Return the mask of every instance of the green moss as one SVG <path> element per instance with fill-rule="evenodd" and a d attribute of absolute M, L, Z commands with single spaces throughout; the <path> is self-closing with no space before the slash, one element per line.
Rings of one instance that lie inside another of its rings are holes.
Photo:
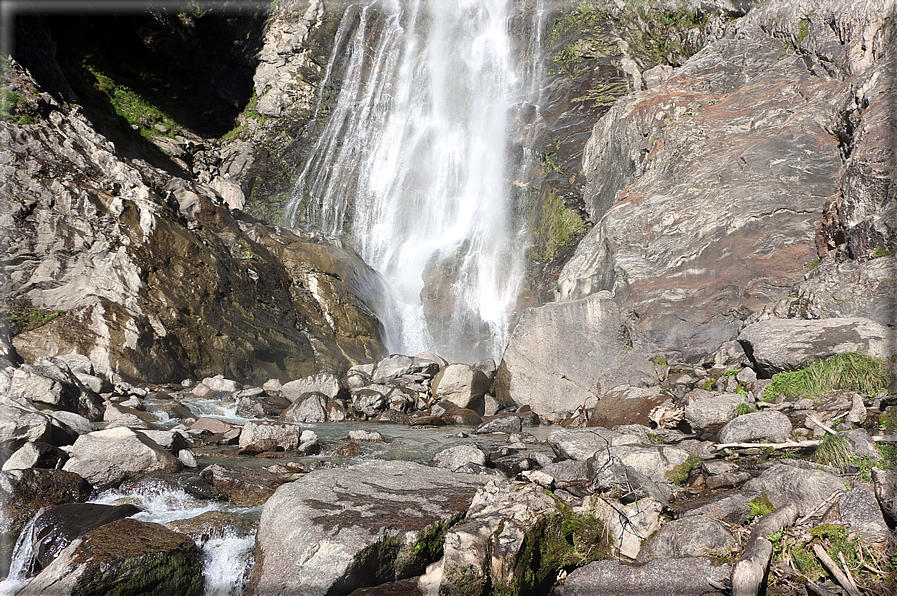
<path fill-rule="evenodd" d="M 35 118 L 27 102 L 22 96 L 17 93 L 7 89 L 0 89 L 0 121 L 15 122 L 18 124 L 31 124 L 35 122 Z"/>
<path fill-rule="evenodd" d="M 535 223 L 533 227 L 535 244 L 529 255 L 532 259 L 541 262 L 550 262 L 574 244 L 584 232 L 584 222 L 578 213 L 566 207 L 554 191 L 550 191 L 542 204 Z"/>
<path fill-rule="evenodd" d="M 696 468 L 700 463 L 700 459 L 690 454 L 687 460 L 673 468 L 665 474 L 666 478 L 671 482 L 675 484 L 680 485 L 687 481 L 692 470 Z"/>
<path fill-rule="evenodd" d="M 806 38 L 809 32 L 810 20 L 806 18 L 802 18 L 799 22 L 799 26 L 798 35 L 796 39 L 796 44 L 799 46 Z"/>
<path fill-rule="evenodd" d="M 872 395 L 887 387 L 893 381 L 893 375 L 886 360 L 861 353 L 839 354 L 829 359 L 816 361 L 799 371 L 777 373 L 764 391 L 764 398 L 771 399 L 779 395 L 793 397 L 803 394 L 816 397 L 826 391 L 841 389 L 850 390 Z"/>
<path fill-rule="evenodd" d="M 764 492 L 758 497 L 748 502 L 749 510 L 750 508 L 749 520 L 766 515 L 775 510 L 775 507 L 769 499 L 767 494 Z"/>
<path fill-rule="evenodd" d="M 740 395 L 747 396 L 748 394 L 747 390 L 745 389 L 743 385 L 739 384 L 735 389 L 735 393 Z"/>
<path fill-rule="evenodd" d="M 714 383 L 715 383 L 714 379 L 710 378 L 707 378 L 700 386 L 700 388 L 705 390 L 708 391 L 713 391 L 714 389 Z"/>
<path fill-rule="evenodd" d="M 668 362 L 666 358 L 663 356 L 658 356 L 651 358 L 651 362 L 657 366 L 668 366 Z"/>
<path fill-rule="evenodd" d="M 4 298 L 0 303 L 0 316 L 5 317 L 9 326 L 11 336 L 36 329 L 65 314 L 66 310 L 46 310 L 35 308 L 28 302 L 23 300 L 13 301 Z"/>

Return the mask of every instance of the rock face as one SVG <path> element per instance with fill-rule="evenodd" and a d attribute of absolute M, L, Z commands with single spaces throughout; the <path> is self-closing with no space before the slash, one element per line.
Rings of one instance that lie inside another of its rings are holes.
<path fill-rule="evenodd" d="M 883 179 L 892 144 L 882 140 L 894 124 L 880 116 L 892 92 L 877 82 L 887 76 L 871 67 L 882 68 L 891 28 L 880 26 L 889 10 L 884 3 L 870 2 L 866 9 L 846 10 L 833 1 L 822 3 L 804 15 L 795 3 L 775 2 L 751 12 L 749 18 L 737 22 L 733 35 L 707 46 L 656 87 L 624 97 L 596 125 L 584 154 L 585 202 L 594 227 L 559 276 L 557 298 L 562 301 L 575 300 L 605 289 L 612 292 L 635 336 L 662 352 L 687 359 L 710 353 L 736 334 L 744 318 L 787 296 L 817 255 L 817 223 L 830 212 L 829 237 L 863 236 L 867 246 L 884 246 L 894 208 Z M 859 128 L 869 124 L 868 139 L 838 134 L 847 113 Z M 854 90 L 865 85 L 885 93 L 856 102 Z M 868 146 L 845 163 L 841 153 Z M 800 57 L 785 45 L 786 40 L 799 47 Z M 839 37 L 836 31 L 856 33 L 856 38 Z"/>
<path fill-rule="evenodd" d="M 481 476 L 457 474 L 408 462 L 372 461 L 347 468 L 314 471 L 301 479 L 280 487 L 264 507 L 257 537 L 258 555 L 246 592 L 251 595 L 349 593 L 355 588 L 422 574 L 425 566 L 439 557 L 444 531 L 466 511 L 476 491 L 486 480 Z"/>
<path fill-rule="evenodd" d="M 642 352 L 632 345 L 628 330 L 621 319 L 617 306 L 608 294 L 597 293 L 582 299 L 555 303 L 529 309 L 523 312 L 511 336 L 494 383 L 496 397 L 500 402 L 528 405 L 538 414 L 546 414 L 594 405 L 603 393 L 620 384 L 641 385 L 655 379 L 653 367 Z"/>
<path fill-rule="evenodd" d="M 756 322 L 745 327 L 738 337 L 762 372 L 769 375 L 786 370 L 793 370 L 806 365 L 813 361 L 827 358 L 840 353 L 863 352 L 885 359 L 897 352 L 897 333 L 885 326 L 865 318 L 828 318 L 820 320 L 774 319 Z"/>
<path fill-rule="evenodd" d="M 13 89 L 40 114 L 39 105 L 47 106 L 48 117 L 26 125 L 5 121 L 0 124 L 0 144 L 3 148 L 0 229 L 3 253 L 14 266 L 0 282 L 3 293 L 18 309 L 59 315 L 41 328 L 16 334 L 12 342 L 26 361 L 73 352 L 89 356 L 101 375 L 162 382 L 222 373 L 229 378 L 262 382 L 272 377 L 301 378 L 322 369 L 344 370 L 353 364 L 383 356 L 378 322 L 370 307 L 379 292 L 377 275 L 339 241 L 267 225 L 247 218 L 236 219 L 211 187 L 174 177 L 139 160 L 126 162 L 107 139 L 96 133 L 81 111 L 43 96 L 24 71 L 11 69 L 7 75 Z"/>

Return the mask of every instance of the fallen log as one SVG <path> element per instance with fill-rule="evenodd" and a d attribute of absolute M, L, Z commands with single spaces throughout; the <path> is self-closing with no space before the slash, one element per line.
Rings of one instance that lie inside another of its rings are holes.
<path fill-rule="evenodd" d="M 845 590 L 851 596 L 863 596 L 853 583 L 852 583 L 841 569 L 825 550 L 821 544 L 816 543 L 812 546 L 814 552 L 826 568 L 831 572 L 835 579 Z"/>
<path fill-rule="evenodd" d="M 719 450 L 729 448 L 770 448 L 775 449 L 800 448 L 813 446 L 817 446 L 822 442 L 819 440 L 807 440 L 805 441 L 788 441 L 780 443 L 733 443 L 717 444 L 712 448 Z"/>
<path fill-rule="evenodd" d="M 773 554 L 773 546 L 767 535 L 777 532 L 794 523 L 798 515 L 798 508 L 792 504 L 788 504 L 760 518 L 752 530 L 742 555 L 734 567 L 732 575 L 732 596 L 757 596 L 766 576 L 767 570 Z"/>

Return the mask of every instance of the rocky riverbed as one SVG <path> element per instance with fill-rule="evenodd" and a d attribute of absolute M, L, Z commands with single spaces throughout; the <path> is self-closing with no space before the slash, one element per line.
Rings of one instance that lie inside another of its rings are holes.
<path fill-rule="evenodd" d="M 595 407 L 540 415 L 527 406 L 501 407 L 488 392 L 495 376 L 495 363 L 449 364 L 434 354 L 398 355 L 351 368 L 341 379 L 327 373 L 253 388 L 219 376 L 179 385 L 112 384 L 98 375 L 85 357 L 44 358 L 3 372 L 2 480 L 5 594 L 101 593 L 114 584 L 186 594 L 456 594 L 517 593 L 592 594 L 647 593 L 706 594 L 755 593 L 763 583 L 781 593 L 798 593 L 804 583 L 820 593 L 853 593 L 847 574 L 866 593 L 886 593 L 893 585 L 897 426 L 893 420 L 897 398 L 894 383 L 871 393 L 832 388 L 812 397 L 779 389 L 782 376 L 759 380 L 753 363 L 737 352 L 699 366 L 657 362 L 660 383 L 643 389 L 622 386 Z M 37 408 L 48 393 L 61 398 L 54 409 Z M 879 381 L 893 374 L 886 363 Z M 631 421 L 613 424 L 612 414 Z"/>

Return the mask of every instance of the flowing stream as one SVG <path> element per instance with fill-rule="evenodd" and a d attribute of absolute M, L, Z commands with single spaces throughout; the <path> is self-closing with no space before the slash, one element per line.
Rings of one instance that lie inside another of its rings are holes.
<path fill-rule="evenodd" d="M 517 172 L 507 142 L 521 105 L 533 105 L 541 74 L 538 37 L 543 10 L 527 8 L 532 34 L 513 33 L 523 3 L 504 0 L 370 0 L 348 8 L 338 28 L 334 48 L 321 89 L 337 83 L 341 90 L 317 144 L 295 185 L 287 214 L 290 223 L 346 238 L 368 263 L 382 274 L 392 292 L 380 314 L 386 328 L 386 341 L 391 352 L 410 354 L 431 349 L 455 361 L 470 362 L 486 357 L 501 357 L 524 276 L 525 225 L 513 218 L 511 187 Z"/>

